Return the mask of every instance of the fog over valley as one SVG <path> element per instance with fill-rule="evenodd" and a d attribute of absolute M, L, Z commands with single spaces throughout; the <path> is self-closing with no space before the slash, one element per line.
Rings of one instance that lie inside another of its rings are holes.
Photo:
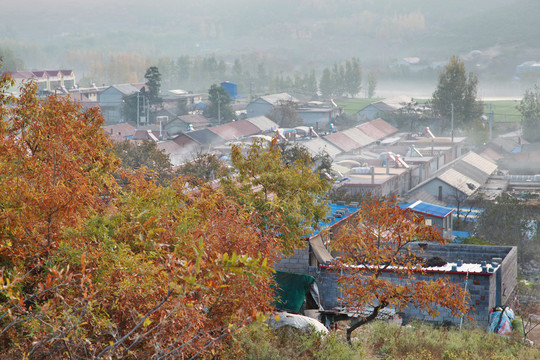
<path fill-rule="evenodd" d="M 315 72 L 318 79 L 324 68 L 353 57 L 359 59 L 365 76 L 370 71 L 376 72 L 379 82 L 377 92 L 381 97 L 397 92 L 419 97 L 429 97 L 435 88 L 438 73 L 451 56 L 460 56 L 469 70 L 479 77 L 479 97 L 519 97 L 532 81 L 527 76 L 517 76 L 516 67 L 524 62 L 540 60 L 539 30 L 535 24 L 540 8 L 540 3 L 533 0 L 486 0 L 472 1 L 386 0 L 328 1 L 308 0 L 291 1 L 203 0 L 197 2 L 162 0 L 151 2 L 141 0 L 77 2 L 65 0 L 36 1 L 24 0 L 5 2 L 0 13 L 0 51 L 4 57 L 4 68 L 14 66 L 7 64 L 8 56 L 18 64 L 17 70 L 65 68 L 73 69 L 82 82 L 107 83 L 141 81 L 146 67 L 164 58 L 173 59 L 183 56 L 193 59 L 214 56 L 217 61 L 223 60 L 227 68 L 218 81 L 232 80 L 232 69 L 235 59 L 242 60 L 243 70 L 253 77 L 262 63 L 268 75 Z M 113 74 L 112 61 L 128 73 L 119 76 Z M 199 89 L 208 88 L 205 82 Z M 171 87 L 183 87 L 177 83 Z"/>

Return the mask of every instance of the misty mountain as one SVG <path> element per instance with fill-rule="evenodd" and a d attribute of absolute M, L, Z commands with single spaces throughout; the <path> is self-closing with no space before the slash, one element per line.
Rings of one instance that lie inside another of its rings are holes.
<path fill-rule="evenodd" d="M 0 15 L 0 47 L 9 48 L 30 67 L 43 67 L 74 66 L 65 62 L 68 51 L 123 52 L 136 52 L 151 57 L 213 54 L 231 61 L 242 54 L 255 52 L 282 62 L 286 71 L 308 67 L 318 69 L 351 57 L 359 57 L 365 67 L 373 67 L 390 64 L 403 57 L 416 57 L 429 62 L 445 61 L 453 55 L 466 56 L 477 49 L 489 58 L 483 70 L 490 77 L 511 78 L 517 64 L 529 60 L 540 60 L 540 28 L 535 25 L 540 11 L 540 3 L 536 0 L 336 0 L 332 2 L 320 0 L 271 1 L 249 0 L 220 1 L 216 0 L 183 1 L 173 0 L 144 1 L 96 0 L 89 2 L 62 0 L 21 0 L 4 3 Z"/>

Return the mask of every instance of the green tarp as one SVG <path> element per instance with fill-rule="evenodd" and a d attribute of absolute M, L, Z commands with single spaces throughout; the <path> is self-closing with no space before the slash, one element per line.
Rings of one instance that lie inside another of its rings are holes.
<path fill-rule="evenodd" d="M 309 294 L 311 284 L 315 282 L 315 278 L 309 275 L 302 275 L 278 271 L 276 271 L 274 275 L 274 279 L 276 283 L 277 289 L 275 289 L 276 293 L 276 299 L 273 305 L 279 310 L 283 310 L 295 313 L 299 313 L 307 294 Z"/>

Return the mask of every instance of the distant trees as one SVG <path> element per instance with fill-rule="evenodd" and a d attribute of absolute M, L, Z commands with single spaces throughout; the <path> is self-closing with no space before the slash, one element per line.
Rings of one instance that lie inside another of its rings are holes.
<path fill-rule="evenodd" d="M 367 82 L 367 97 L 371 99 L 372 98 L 374 97 L 376 88 L 377 86 L 377 77 L 376 73 L 373 70 L 368 73 Z"/>
<path fill-rule="evenodd" d="M 362 70 L 360 64 L 359 59 L 355 58 L 350 59 L 352 60 L 347 60 L 345 64 L 345 71 L 344 75 L 345 79 L 345 91 L 350 97 L 354 97 L 359 93 L 361 89 L 362 79 Z"/>
<path fill-rule="evenodd" d="M 537 239 L 538 224 L 537 219 L 538 215 L 534 207 L 530 206 L 510 195 L 505 194 L 496 198 L 495 201 L 484 204 L 485 210 L 480 214 L 475 227 L 474 233 L 477 238 L 481 240 L 500 245 L 509 245 L 518 247 L 519 262 L 523 263 L 535 258 L 540 250 Z"/>
<path fill-rule="evenodd" d="M 454 127 L 459 128 L 470 127 L 474 120 L 480 117 L 483 111 L 483 104 L 477 100 L 477 90 L 478 78 L 471 72 L 467 77 L 464 62 L 454 55 L 439 76 L 439 82 L 437 88 L 433 94 L 431 101 L 432 108 L 435 114 L 443 119 L 442 128 L 447 129 L 449 128 L 453 107 L 454 123 Z"/>
<path fill-rule="evenodd" d="M 323 98 L 328 98 L 332 97 L 333 93 L 334 85 L 332 80 L 332 76 L 330 71 L 327 67 L 323 71 L 322 75 L 319 82 L 319 89 Z"/>
<path fill-rule="evenodd" d="M 525 140 L 532 142 L 540 142 L 540 89 L 537 84 L 533 88 L 526 91 L 517 107 L 521 114 L 522 130 L 522 135 Z"/>
<path fill-rule="evenodd" d="M 412 243 L 422 240 L 445 242 L 437 230 L 424 224 L 424 218 L 415 216 L 410 211 L 402 210 L 392 201 L 371 199 L 371 202 L 363 204 L 354 222 L 343 227 L 331 247 L 340 254 L 333 263 L 340 277 L 338 282 L 342 289 L 344 302 L 350 311 L 365 309 L 367 313 L 351 323 L 347 331 L 347 338 L 350 343 L 352 332 L 359 327 L 375 319 L 381 310 L 387 307 L 401 309 L 407 306 L 418 306 L 434 317 L 438 312 L 439 307 L 449 308 L 454 316 L 467 315 L 468 307 L 466 293 L 459 285 L 452 283 L 447 279 L 427 280 L 421 279 L 423 260 L 411 253 L 409 247 Z M 389 271 L 393 272 L 393 279 L 383 275 Z M 401 281 L 394 281 L 397 277 Z"/>
<path fill-rule="evenodd" d="M 217 119 L 219 124 L 229 122 L 236 118 L 235 114 L 231 107 L 232 99 L 226 89 L 219 85 L 213 84 L 208 91 L 210 104 L 205 110 L 205 116 Z"/>
<path fill-rule="evenodd" d="M 362 71 L 359 60 L 358 58 L 353 58 L 346 61 L 344 66 L 343 64 L 339 65 L 335 63 L 332 69 L 326 68 L 324 69 L 319 82 L 319 88 L 323 97 L 337 97 L 345 95 L 352 97 L 356 96 L 361 91 L 362 77 Z"/>
<path fill-rule="evenodd" d="M 14 52 L 8 48 L 0 47 L 0 73 L 4 71 L 15 71 L 24 69 L 24 64 L 23 60 L 15 56 Z"/>

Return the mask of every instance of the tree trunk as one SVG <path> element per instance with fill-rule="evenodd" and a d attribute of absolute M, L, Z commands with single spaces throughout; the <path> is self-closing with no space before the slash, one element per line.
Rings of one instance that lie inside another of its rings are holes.
<path fill-rule="evenodd" d="M 352 346 L 351 337 L 352 332 L 361 326 L 375 319 L 378 315 L 379 311 L 388 306 L 388 302 L 384 301 L 379 304 L 379 305 L 375 306 L 372 312 L 369 316 L 360 319 L 353 323 L 347 330 L 347 340 L 350 346 Z"/>

